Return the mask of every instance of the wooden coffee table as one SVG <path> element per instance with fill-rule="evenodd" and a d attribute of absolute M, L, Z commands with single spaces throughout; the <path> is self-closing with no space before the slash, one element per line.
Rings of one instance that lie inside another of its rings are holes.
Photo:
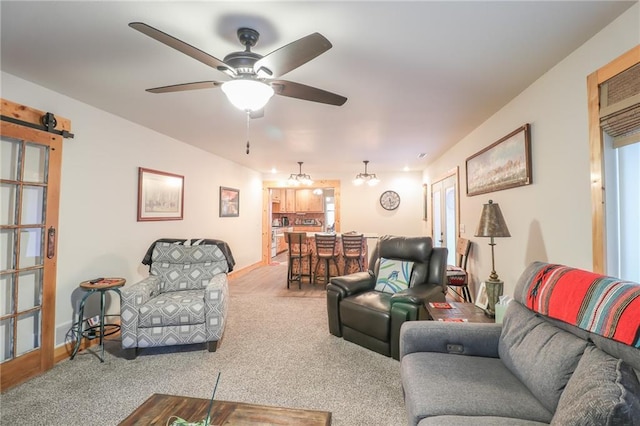
<path fill-rule="evenodd" d="M 211 425 L 244 425 L 249 424 L 272 425 L 319 425 L 326 426 L 331 424 L 331 412 L 257 405 L 244 403 L 214 400 L 211 412 Z M 161 394 L 154 394 L 119 424 L 122 425 L 160 425 L 165 426 L 170 417 L 177 416 L 191 422 L 203 420 L 206 416 L 210 403 L 209 399 L 196 398 Z"/>
<path fill-rule="evenodd" d="M 484 311 L 472 303 L 452 302 L 447 303 L 452 307 L 448 309 L 433 307 L 429 303 L 425 303 L 425 307 L 434 321 L 452 321 L 467 320 L 464 322 L 487 323 L 494 323 L 495 320 L 485 315 Z"/>

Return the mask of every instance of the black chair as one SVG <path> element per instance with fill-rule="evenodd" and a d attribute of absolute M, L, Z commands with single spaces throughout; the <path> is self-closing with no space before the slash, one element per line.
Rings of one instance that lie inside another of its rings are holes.
<path fill-rule="evenodd" d="M 327 288 L 327 303 L 329 330 L 332 334 L 387 356 L 399 359 L 399 342 L 400 328 L 403 322 L 429 318 L 425 304 L 431 302 L 444 302 L 447 289 L 446 268 L 448 250 L 444 248 L 433 248 L 431 237 L 413 237 L 383 236 L 370 256 L 369 270 L 333 278 Z M 410 273 L 409 288 L 392 294 L 375 290 L 381 258 L 414 262 Z"/>
<path fill-rule="evenodd" d="M 304 277 L 308 277 L 311 283 L 311 255 L 312 253 L 308 245 L 306 232 L 285 232 L 285 238 L 288 248 L 288 264 L 287 285 L 287 289 L 291 288 L 289 283 L 297 281 L 300 289 L 301 289 L 302 279 Z M 305 265 L 306 264 L 307 273 L 304 273 Z"/>
<path fill-rule="evenodd" d="M 340 275 L 339 267 L 337 262 L 339 254 L 338 252 L 337 237 L 335 234 L 315 234 L 315 254 L 317 258 L 316 264 L 314 270 L 314 284 L 318 279 L 318 270 L 322 262 L 325 268 L 325 275 L 324 282 L 328 284 L 330 276 L 330 262 L 333 261 L 337 271 L 337 275 Z"/>
<path fill-rule="evenodd" d="M 355 263 L 358 267 L 356 272 L 360 272 L 364 270 L 364 249 L 365 239 L 363 234 L 342 234 L 341 238 L 342 242 L 342 253 L 344 260 L 344 268 L 343 273 L 346 274 L 350 273 L 349 266 Z"/>

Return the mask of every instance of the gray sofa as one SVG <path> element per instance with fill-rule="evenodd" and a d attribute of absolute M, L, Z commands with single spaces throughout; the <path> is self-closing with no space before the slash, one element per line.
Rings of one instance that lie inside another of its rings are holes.
<path fill-rule="evenodd" d="M 502 324 L 493 324 L 416 321 L 403 324 L 400 337 L 401 376 L 409 425 L 538 425 L 542 424 L 571 425 L 640 425 L 640 284 L 625 282 L 564 266 L 535 262 L 524 271 L 517 284 L 513 301 L 509 304 Z M 608 295 L 621 288 L 624 295 L 612 302 Z"/>

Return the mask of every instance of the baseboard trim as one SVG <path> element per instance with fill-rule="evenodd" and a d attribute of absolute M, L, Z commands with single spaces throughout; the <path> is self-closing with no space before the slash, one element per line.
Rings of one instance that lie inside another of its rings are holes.
<path fill-rule="evenodd" d="M 265 266 L 263 262 L 260 261 L 253 264 L 238 270 L 233 271 L 228 274 L 229 278 L 233 278 L 240 277 L 262 266 Z"/>

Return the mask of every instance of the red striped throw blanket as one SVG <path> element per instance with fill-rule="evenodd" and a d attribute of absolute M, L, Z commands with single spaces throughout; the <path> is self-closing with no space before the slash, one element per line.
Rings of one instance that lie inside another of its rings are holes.
<path fill-rule="evenodd" d="M 530 309 L 543 315 L 569 323 L 583 329 L 631 346 L 640 347 L 640 284 L 606 276 L 557 264 L 544 264 L 536 272 L 525 288 L 526 306 Z"/>

